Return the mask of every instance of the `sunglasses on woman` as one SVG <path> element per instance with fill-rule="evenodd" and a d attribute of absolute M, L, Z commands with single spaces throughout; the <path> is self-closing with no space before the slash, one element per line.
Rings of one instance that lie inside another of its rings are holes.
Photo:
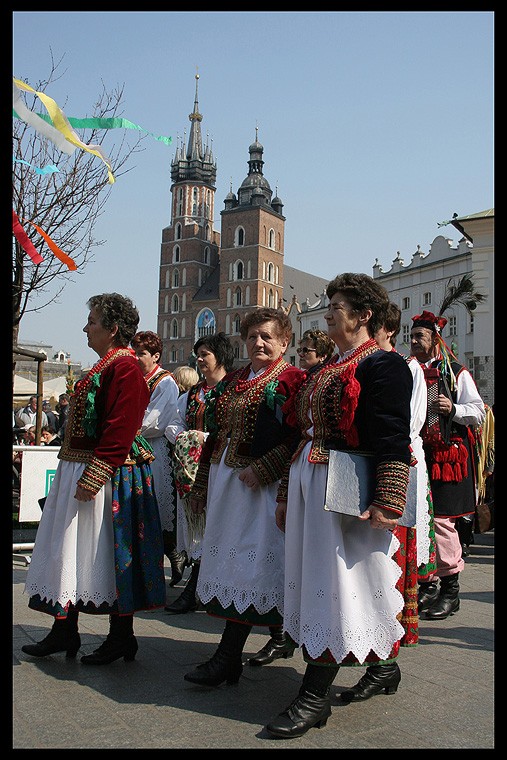
<path fill-rule="evenodd" d="M 296 350 L 298 355 L 303 356 L 311 352 L 316 352 L 316 349 L 314 348 L 302 347 L 304 348 L 299 348 Z"/>

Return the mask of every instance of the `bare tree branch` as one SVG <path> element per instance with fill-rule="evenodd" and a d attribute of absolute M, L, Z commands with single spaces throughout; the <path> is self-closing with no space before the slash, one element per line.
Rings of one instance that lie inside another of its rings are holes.
<path fill-rule="evenodd" d="M 95 238 L 94 231 L 114 187 L 109 184 L 104 163 L 95 156 L 77 148 L 71 156 L 64 154 L 50 141 L 20 119 L 13 120 L 13 156 L 31 165 L 13 162 L 13 207 L 32 243 L 45 260 L 36 265 L 13 237 L 13 343 L 17 343 L 21 320 L 26 313 L 41 311 L 61 294 L 74 273 L 49 251 L 46 244 L 30 221 L 41 227 L 63 251 L 75 261 L 78 275 L 83 272 L 87 264 L 94 260 L 94 251 L 106 242 Z M 118 141 L 104 148 L 117 180 L 135 168 L 128 165 L 134 155 L 143 150 L 142 143 L 146 137 L 135 135 L 131 145 L 124 130 L 115 132 Z M 102 89 L 93 107 L 91 116 L 102 118 L 121 117 L 124 87 L 118 86 L 109 92 L 102 81 Z M 56 62 L 51 51 L 51 68 L 48 78 L 32 86 L 38 91 L 47 91 L 49 85 L 61 79 L 66 71 L 61 72 L 62 58 Z M 79 135 L 83 142 L 102 145 L 108 136 L 108 130 L 93 129 Z M 40 100 L 27 92 L 26 105 L 34 111 L 40 112 Z M 39 174 L 31 167 L 43 167 L 47 165 L 58 165 L 59 172 Z M 58 104 L 65 112 L 65 103 Z"/>

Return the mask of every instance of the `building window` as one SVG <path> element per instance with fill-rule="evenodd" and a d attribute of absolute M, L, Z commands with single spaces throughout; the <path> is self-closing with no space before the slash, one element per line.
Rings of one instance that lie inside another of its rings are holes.
<path fill-rule="evenodd" d="M 453 336 L 457 335 L 457 317 L 453 316 L 448 318 L 448 332 L 449 336 Z"/>
<path fill-rule="evenodd" d="M 171 351 L 171 363 L 176 363 L 177 361 L 177 350 L 176 348 L 172 348 Z"/>
<path fill-rule="evenodd" d="M 198 193 L 197 188 L 193 188 L 193 194 L 192 211 L 192 215 L 197 215 L 198 211 Z"/>
<path fill-rule="evenodd" d="M 410 345 L 410 326 L 406 324 L 405 323 L 402 327 L 402 338 L 403 344 L 404 344 L 408 346 Z"/>
<path fill-rule="evenodd" d="M 470 322 L 469 331 L 470 333 L 474 333 L 474 316 L 472 313 L 470 316 Z"/>
<path fill-rule="evenodd" d="M 179 287 L 179 270 L 174 268 L 173 272 L 172 283 L 172 287 L 175 288 Z"/>
<path fill-rule="evenodd" d="M 165 288 L 169 288 L 170 286 L 170 270 L 168 269 L 166 270 L 165 279 Z"/>
<path fill-rule="evenodd" d="M 245 245 L 245 232 L 243 228 L 241 227 L 237 227 L 235 233 L 235 242 L 234 240 L 235 247 L 241 247 Z"/>
<path fill-rule="evenodd" d="M 473 357 L 468 357 L 467 360 L 467 368 L 472 375 L 473 377 L 474 366 L 474 362 Z"/>
<path fill-rule="evenodd" d="M 210 262 L 210 250 L 208 246 L 206 246 L 206 248 L 204 250 L 203 260 L 205 264 L 209 264 Z"/>
<path fill-rule="evenodd" d="M 240 331 L 241 317 L 237 314 L 234 318 L 233 327 L 235 335 L 240 333 Z"/>
<path fill-rule="evenodd" d="M 216 330 L 216 322 L 214 314 L 209 308 L 204 308 L 200 313 L 197 318 L 197 332 L 198 338 L 208 335 L 213 334 Z"/>
<path fill-rule="evenodd" d="M 177 240 L 181 239 L 182 229 L 181 223 L 179 223 L 176 225 L 175 232 L 175 239 Z"/>
<path fill-rule="evenodd" d="M 178 192 L 177 205 L 177 215 L 182 217 L 183 213 L 183 189 L 179 188 Z"/>
<path fill-rule="evenodd" d="M 234 279 L 238 280 L 242 280 L 244 277 L 244 269 L 243 262 L 241 261 L 237 261 L 235 265 L 235 268 Z"/>
<path fill-rule="evenodd" d="M 237 306 L 241 306 L 242 304 L 242 293 L 241 288 L 238 287 L 235 292 L 235 305 Z"/>
<path fill-rule="evenodd" d="M 402 299 L 402 309 L 405 310 L 410 309 L 410 298 L 408 297 L 406 297 Z"/>
<path fill-rule="evenodd" d="M 175 313 L 179 312 L 179 298 L 177 294 L 174 294 L 171 304 L 171 313 Z"/>
<path fill-rule="evenodd" d="M 431 305 L 432 301 L 432 296 L 431 292 L 427 292 L 423 294 L 423 304 L 424 306 L 428 306 Z"/>
<path fill-rule="evenodd" d="M 274 267 L 272 263 L 269 263 L 267 269 L 267 280 L 270 282 L 274 282 Z"/>
<path fill-rule="evenodd" d="M 171 325 L 171 338 L 178 338 L 178 323 L 176 319 L 173 319 Z"/>
<path fill-rule="evenodd" d="M 180 261 L 180 247 L 177 245 L 176 245 L 173 252 L 173 263 L 179 263 Z"/>
<path fill-rule="evenodd" d="M 275 233 L 273 229 L 271 228 L 269 231 L 269 247 L 272 249 L 276 248 L 275 247 Z"/>

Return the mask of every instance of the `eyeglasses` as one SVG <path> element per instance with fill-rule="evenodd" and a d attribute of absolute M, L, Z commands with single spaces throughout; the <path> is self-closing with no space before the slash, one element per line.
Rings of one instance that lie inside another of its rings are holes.
<path fill-rule="evenodd" d="M 316 348 L 310 348 L 304 347 L 302 348 L 298 348 L 296 351 L 298 355 L 303 356 L 311 352 L 316 352 Z"/>

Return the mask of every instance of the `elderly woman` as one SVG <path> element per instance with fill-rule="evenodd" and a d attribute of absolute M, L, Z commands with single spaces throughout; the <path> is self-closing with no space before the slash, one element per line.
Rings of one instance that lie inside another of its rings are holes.
<path fill-rule="evenodd" d="M 346 273 L 336 277 L 326 288 L 330 303 L 326 317 L 329 335 L 338 348 L 338 355 L 317 373 L 309 374 L 293 398 L 293 408 L 300 430 L 300 441 L 290 463 L 287 495 L 282 478 L 276 513 L 277 524 L 285 534 L 285 576 L 284 629 L 302 650 L 307 667 L 299 693 L 292 703 L 265 727 L 273 737 L 290 738 L 301 736 L 312 727 L 324 727 L 331 713 L 329 691 L 340 665 L 387 664 L 382 687 L 394 693 L 400 680 L 395 660 L 404 630 L 397 618 L 403 607 L 403 596 L 395 586 L 400 572 L 393 555 L 400 544 L 391 531 L 404 511 L 410 463 L 410 404 L 413 378 L 405 360 L 398 353 L 382 351 L 373 337 L 383 322 L 389 299 L 385 289 L 365 274 Z M 372 481 L 373 489 L 365 495 L 366 509 L 354 515 L 343 512 L 358 503 L 356 494 Z M 365 474 L 355 475 L 357 466 L 365 469 Z"/>
<path fill-rule="evenodd" d="M 197 592 L 208 613 L 226 621 L 220 643 L 212 658 L 185 675 L 185 680 L 201 685 L 217 686 L 223 682 L 236 683 L 242 674 L 242 652 L 252 625 L 281 627 L 283 608 L 283 573 L 284 539 L 275 522 L 276 497 L 279 478 L 290 455 L 293 432 L 286 424 L 281 408 L 302 373 L 284 360 L 283 355 L 292 336 L 292 325 L 285 312 L 269 308 L 259 308 L 245 315 L 240 327 L 240 335 L 245 342 L 250 364 L 226 376 L 227 384 L 216 404 L 216 440 L 211 457 L 208 484 L 195 481 L 193 501 L 196 509 L 202 509 L 206 503 L 207 515 Z"/>
<path fill-rule="evenodd" d="M 334 343 L 325 332 L 316 329 L 304 331 L 297 350 L 300 367 L 307 374 L 318 371 L 326 361 L 330 359 L 336 348 Z M 271 637 L 258 653 L 248 659 L 248 664 L 252 666 L 259 666 L 269 664 L 276 659 L 285 658 L 292 656 L 295 648 L 293 642 L 287 638 L 282 626 L 270 626 Z"/>
<path fill-rule="evenodd" d="M 29 607 L 54 617 L 53 628 L 41 642 L 22 646 L 22 650 L 31 656 L 42 657 L 64 651 L 68 657 L 75 657 L 81 644 L 78 628 L 78 612 L 110 615 L 110 626 L 107 638 L 95 651 L 82 657 L 81 662 L 87 665 L 104 665 L 123 657 L 125 661 L 134 659 L 138 648 L 133 629 L 133 616 L 137 610 L 152 610 L 165 604 L 162 533 L 157 503 L 152 489 L 150 464 L 153 454 L 147 442 L 138 434 L 149 399 L 149 390 L 138 363 L 128 346 L 138 327 L 139 314 L 131 300 L 114 292 L 91 297 L 87 304 L 90 310 L 84 330 L 89 346 L 101 357 L 84 378 L 77 382 L 71 402 L 66 434 L 58 456 L 60 461 L 44 506 L 24 591 L 30 594 Z"/>

